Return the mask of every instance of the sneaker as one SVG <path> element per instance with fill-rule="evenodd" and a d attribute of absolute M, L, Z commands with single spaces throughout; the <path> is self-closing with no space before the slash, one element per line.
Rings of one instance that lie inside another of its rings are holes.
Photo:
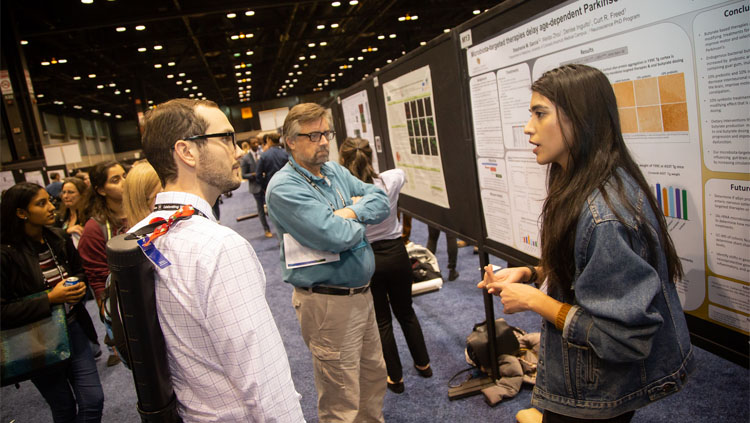
<path fill-rule="evenodd" d="M 273 235 L 270 231 L 266 230 L 265 233 L 265 237 L 268 238 L 272 238 L 273 236 Z"/>
<path fill-rule="evenodd" d="M 459 273 L 454 269 L 450 269 L 449 275 L 448 277 L 448 281 L 452 281 L 456 280 L 459 276 Z"/>

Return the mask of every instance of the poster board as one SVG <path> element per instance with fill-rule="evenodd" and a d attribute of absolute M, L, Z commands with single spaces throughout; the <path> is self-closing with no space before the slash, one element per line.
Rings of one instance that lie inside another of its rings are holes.
<path fill-rule="evenodd" d="M 508 248 L 538 258 L 538 226 L 533 230 L 545 193 L 528 189 L 528 183 L 540 188 L 543 174 L 533 169 L 534 158 L 522 132 L 527 118 L 531 82 L 548 70 L 566 63 L 585 63 L 600 69 L 609 77 L 617 97 L 624 138 L 659 201 L 686 274 L 677 287 L 696 344 L 747 366 L 750 319 L 750 225 L 746 224 L 750 203 L 750 119 L 747 112 L 750 99 L 748 39 L 750 27 L 747 17 L 748 1 L 678 1 L 621 0 L 608 2 L 572 1 L 538 10 L 542 2 L 514 2 L 494 8 L 483 21 L 472 21 L 457 29 L 461 38 L 472 42 L 462 53 L 476 155 L 475 159 L 482 195 L 482 216 L 486 231 L 483 243 L 489 251 L 508 252 Z M 520 171 L 522 179 L 513 180 Z"/>
<path fill-rule="evenodd" d="M 462 106 L 462 86 L 456 82 L 461 79 L 457 40 L 449 32 L 432 40 L 425 45 L 403 56 L 372 77 L 377 107 L 371 107 L 374 121 L 380 121 L 381 145 L 389 168 L 396 167 L 404 169 L 411 184 L 421 184 L 415 191 L 402 190 L 398 208 L 424 222 L 473 243 L 478 243 L 483 234 L 479 213 L 479 193 L 476 185 L 476 168 L 470 134 L 468 109 Z M 433 176 L 425 178 L 422 172 L 427 167 Z M 417 140 L 421 140 L 422 154 L 418 150 Z M 430 132 L 429 124 L 433 125 L 434 135 Z M 423 195 L 434 190 L 436 195 Z M 420 127 L 416 132 L 414 124 Z M 409 133 L 409 123 L 413 129 Z"/>
<path fill-rule="evenodd" d="M 274 109 L 261 111 L 258 114 L 262 131 L 274 131 L 283 126 L 284 121 L 289 111 L 288 107 Z"/>

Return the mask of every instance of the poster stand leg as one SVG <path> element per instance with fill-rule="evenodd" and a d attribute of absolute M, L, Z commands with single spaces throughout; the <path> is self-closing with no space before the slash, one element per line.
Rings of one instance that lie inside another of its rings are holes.
<path fill-rule="evenodd" d="M 455 387 L 449 388 L 449 399 L 454 400 L 472 396 L 481 393 L 482 389 L 493 386 L 500 379 L 496 347 L 495 342 L 488 342 L 488 348 L 490 357 L 496 357 L 491 362 L 490 374 L 484 378 L 469 379 L 460 385 Z M 485 312 L 487 334 L 495 334 L 495 321 L 492 295 L 485 290 L 483 293 Z M 484 268 L 489 262 L 489 255 L 482 251 L 480 254 L 480 262 L 481 268 L 480 277 L 484 277 Z M 494 339 L 494 336 L 488 336 L 488 339 Z"/>

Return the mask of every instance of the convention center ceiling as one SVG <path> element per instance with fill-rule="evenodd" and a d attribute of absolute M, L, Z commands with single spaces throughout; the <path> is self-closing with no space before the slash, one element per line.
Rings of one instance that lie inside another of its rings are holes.
<path fill-rule="evenodd" d="M 95 113 L 114 118 L 134 118 L 134 100 L 139 97 L 148 105 L 176 97 L 208 98 L 222 105 L 233 105 L 345 88 L 415 48 L 500 2 L 483 0 L 456 1 L 452 0 L 269 1 L 195 0 L 11 0 L 5 5 L 16 28 L 18 41 L 25 57 L 39 106 L 70 112 Z"/>

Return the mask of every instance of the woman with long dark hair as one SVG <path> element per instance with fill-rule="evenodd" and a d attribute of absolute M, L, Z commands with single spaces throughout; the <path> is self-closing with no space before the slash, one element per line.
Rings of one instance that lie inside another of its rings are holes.
<path fill-rule="evenodd" d="M 88 201 L 88 187 L 83 180 L 77 177 L 69 177 L 64 179 L 61 194 L 62 205 L 54 226 L 60 227 L 67 232 L 72 238 L 76 248 L 84 229 L 83 225 L 86 223 L 85 208 Z"/>
<path fill-rule="evenodd" d="M 596 69 L 583 65 L 566 65 L 544 73 L 532 86 L 531 117 L 525 129 L 539 164 L 548 166 L 548 193 L 541 215 L 541 258 L 539 266 L 503 269 L 496 274 L 487 266 L 484 279 L 478 286 L 500 296 L 506 313 L 532 310 L 544 318 L 537 380 L 531 404 L 543 409 L 545 422 L 562 422 L 587 420 L 628 422 L 637 409 L 682 389 L 694 365 L 690 338 L 675 285 L 683 276 L 682 266 L 667 229 L 666 222 L 644 177 L 629 152 L 622 136 L 615 96 L 607 77 Z M 541 282 L 547 279 L 542 290 L 523 282 Z"/>
<path fill-rule="evenodd" d="M 356 177 L 364 182 L 374 184 L 386 192 L 390 201 L 390 215 L 382 223 L 367 226 L 366 235 L 371 244 L 375 257 L 375 271 L 371 279 L 371 288 L 375 310 L 388 377 L 388 388 L 395 393 L 404 393 L 403 371 L 393 332 L 391 313 L 391 308 L 403 331 L 417 371 L 423 377 L 432 377 L 429 357 L 420 325 L 413 308 L 411 291 L 413 282 L 411 264 L 401 236 L 402 229 L 397 217 L 397 206 L 399 194 L 405 182 L 405 173 L 400 169 L 393 169 L 377 174 L 372 167 L 372 149 L 366 140 L 359 138 L 346 138 L 340 148 L 340 163 Z"/>
<path fill-rule="evenodd" d="M 115 161 L 108 161 L 97 165 L 90 171 L 91 191 L 89 206 L 89 218 L 85 225 L 78 248 L 88 280 L 100 310 L 101 317 L 103 317 L 102 305 L 105 292 L 106 280 L 109 274 L 109 269 L 107 264 L 106 245 L 109 239 L 126 231 L 127 227 L 127 221 L 123 207 L 123 184 L 125 177 L 125 171 L 122 165 Z M 107 362 L 109 366 L 119 364 L 119 359 L 113 350 Z"/>
<path fill-rule="evenodd" d="M 86 290 L 85 277 L 78 254 L 71 240 L 62 229 L 51 227 L 55 219 L 54 208 L 45 189 L 34 183 L 23 182 L 15 185 L 3 194 L 0 209 L 0 229 L 2 266 L 0 268 L 2 292 L 1 306 L 2 314 L 0 321 L 3 329 L 18 327 L 50 317 L 52 305 L 67 303 L 69 307 L 66 317 L 71 351 L 71 361 L 63 368 L 58 368 L 31 379 L 50 407 L 54 422 L 97 422 L 101 420 L 103 404 L 103 392 L 89 340 L 96 343 L 96 335 L 92 322 L 81 300 Z M 80 283 L 66 287 L 63 282 L 66 278 L 74 276 L 80 278 Z M 48 294 L 31 299 L 24 298 L 46 290 Z"/>

